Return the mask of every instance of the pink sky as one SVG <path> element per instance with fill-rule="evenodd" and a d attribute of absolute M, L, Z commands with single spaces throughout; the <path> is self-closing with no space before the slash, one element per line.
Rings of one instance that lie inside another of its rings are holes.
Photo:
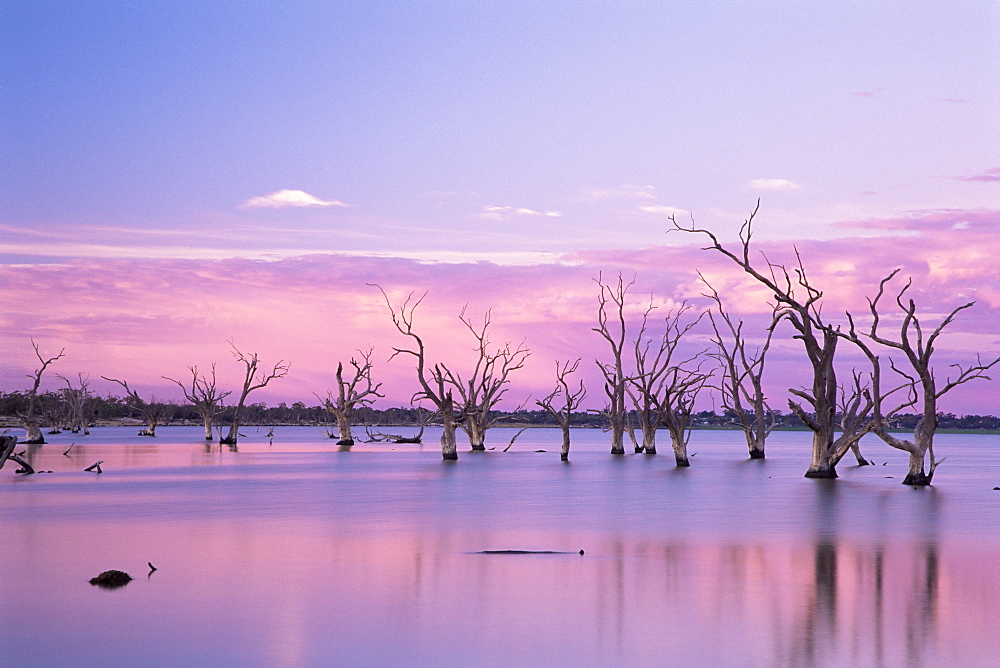
<path fill-rule="evenodd" d="M 118 377 L 162 399 L 180 400 L 178 392 L 160 376 L 185 377 L 187 364 L 206 368 L 217 362 L 221 381 L 228 387 L 237 381 L 238 367 L 228 352 L 227 339 L 269 361 L 291 360 L 291 374 L 253 397 L 258 400 L 314 403 L 331 386 L 338 361 L 346 361 L 356 349 L 374 347 L 375 375 L 385 386 L 384 406 L 406 404 L 415 387 L 412 364 L 406 357 L 387 362 L 393 346 L 406 343 L 392 328 L 380 293 L 365 283 L 379 283 L 397 303 L 410 293 L 429 293 L 417 312 L 416 326 L 427 342 L 430 359 L 461 367 L 471 354 L 472 341 L 456 317 L 466 302 L 473 319 L 492 308 L 494 344 L 524 341 L 533 353 L 526 368 L 513 377 L 507 408 L 527 398 L 538 399 L 551 389 L 554 361 L 580 357 L 590 394 L 587 406 L 600 407 L 602 399 L 593 359 L 607 356 L 601 340 L 594 332 L 598 275 L 635 277 L 629 311 L 635 319 L 652 297 L 662 313 L 686 299 L 705 307 L 695 272 L 698 268 L 717 287 L 731 310 L 745 317 L 758 335 L 767 315 L 766 294 L 717 255 L 690 245 L 692 238 L 676 233 L 662 238 L 671 244 L 630 251 L 610 250 L 569 253 L 547 263 L 521 264 L 420 262 L 412 259 L 325 255 L 301 256 L 270 261 L 246 259 L 204 260 L 159 259 L 75 260 L 62 263 L 0 266 L 6 295 L 0 344 L 6 353 L 0 383 L 7 390 L 22 389 L 35 363 L 28 338 L 34 338 L 48 354 L 65 347 L 67 355 L 53 366 L 45 387 L 57 387 L 56 374 L 88 373 L 102 390 L 115 390 L 98 376 Z M 935 323 L 950 309 L 969 300 L 978 302 L 948 329 L 937 349 L 938 377 L 948 374 L 947 364 L 973 362 L 977 354 L 1000 355 L 1000 279 L 994 263 L 1000 212 L 942 212 L 901 219 L 845 222 L 841 227 L 876 235 L 796 243 L 814 283 L 824 289 L 824 315 L 837 322 L 846 310 L 864 317 L 865 300 L 882 277 L 897 266 L 914 281 L 912 292 L 927 323 Z M 786 410 L 787 388 L 809 382 L 800 347 L 785 327 L 772 355 L 768 384 L 773 406 Z M 1000 381 L 978 381 L 948 395 L 942 409 L 959 414 L 997 413 Z M 789 261 L 792 242 L 779 241 L 759 245 L 772 261 Z M 693 351 L 707 346 L 703 327 L 687 346 Z M 842 374 L 858 360 L 843 346 Z"/>
<path fill-rule="evenodd" d="M 999 354 L 998 209 L 1000 126 L 1000 4 L 986 0 L 951 3 L 651 2 L 369 2 L 304 3 L 267 1 L 249 3 L 3 3 L 0 66 L 0 388 L 23 389 L 35 364 L 30 338 L 49 353 L 67 348 L 52 373 L 70 374 L 111 375 L 165 399 L 178 395 L 160 375 L 184 376 L 187 365 L 215 363 L 230 387 L 238 373 L 226 340 L 269 360 L 290 359 L 293 371 L 258 399 L 310 403 L 332 383 L 335 368 L 357 348 L 372 346 L 388 404 L 406 403 L 414 387 L 412 371 L 401 359 L 386 365 L 395 336 L 373 281 L 400 298 L 410 291 L 429 292 L 416 317 L 434 358 L 458 364 L 471 346 L 456 316 L 466 302 L 473 317 L 492 307 L 495 343 L 526 341 L 533 354 L 509 393 L 514 400 L 548 393 L 555 360 L 583 358 L 592 407 L 602 403 L 593 359 L 603 353 L 594 326 L 597 274 L 635 276 L 633 315 L 653 296 L 663 308 L 700 296 L 694 270 L 708 274 L 733 309 L 760 325 L 766 296 L 720 260 L 665 232 L 671 215 L 732 236 L 758 199 L 762 201 L 757 238 L 772 257 L 786 261 L 797 244 L 816 283 L 826 290 L 826 315 L 862 311 L 879 278 L 898 266 L 914 280 L 913 294 L 930 320 L 974 299 L 937 348 L 941 375 L 950 363 Z M 805 382 L 797 345 L 786 340 L 773 351 L 772 404 L 784 410 L 787 386 Z M 943 406 L 954 413 L 999 413 L 996 381 L 957 390 Z"/>

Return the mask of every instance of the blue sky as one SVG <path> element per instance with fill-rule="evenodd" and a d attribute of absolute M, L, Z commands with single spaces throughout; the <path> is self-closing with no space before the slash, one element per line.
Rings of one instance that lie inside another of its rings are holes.
<path fill-rule="evenodd" d="M 731 226 L 763 198 L 768 235 L 826 237 L 837 222 L 940 208 L 975 209 L 996 203 L 996 187 L 962 180 L 997 167 L 1000 142 L 1000 3 L 988 2 L 929 3 L 627 2 L 42 3 L 5 1 L 2 5 L 2 164 L 5 255 L 39 254 L 24 230 L 56 234 L 46 242 L 55 254 L 159 254 L 196 257 L 235 254 L 293 254 L 298 250 L 491 253 L 644 246 L 661 243 L 666 213 L 693 211 L 700 224 Z M 241 209 L 240 203 L 286 188 L 350 206 Z"/>

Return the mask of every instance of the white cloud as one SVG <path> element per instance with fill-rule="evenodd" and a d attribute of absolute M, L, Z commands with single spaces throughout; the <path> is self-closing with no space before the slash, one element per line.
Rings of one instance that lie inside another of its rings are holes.
<path fill-rule="evenodd" d="M 614 188 L 596 189 L 585 191 L 584 194 L 587 198 L 596 199 L 620 198 L 623 199 L 656 199 L 655 186 L 650 185 L 638 186 L 630 184 L 623 184 Z"/>
<path fill-rule="evenodd" d="M 343 207 L 349 206 L 341 201 L 333 200 L 328 201 L 320 199 L 301 190 L 283 189 L 267 195 L 255 197 L 248 199 L 241 204 L 239 208 L 274 208 L 297 207 L 328 207 L 332 206 Z"/>
<path fill-rule="evenodd" d="M 660 214 L 668 216 L 675 215 L 684 215 L 689 213 L 688 210 L 665 205 L 639 205 L 639 210 L 649 213 L 656 214 Z"/>
<path fill-rule="evenodd" d="M 493 220 L 502 220 L 512 215 L 527 216 L 562 217 L 562 212 L 550 210 L 544 211 L 540 211 L 528 208 L 508 206 L 485 206 L 479 215 L 480 217 Z"/>
<path fill-rule="evenodd" d="M 750 181 L 745 185 L 754 189 L 769 190 L 784 191 L 794 190 L 800 188 L 801 186 L 789 180 L 773 178 L 759 178 Z"/>

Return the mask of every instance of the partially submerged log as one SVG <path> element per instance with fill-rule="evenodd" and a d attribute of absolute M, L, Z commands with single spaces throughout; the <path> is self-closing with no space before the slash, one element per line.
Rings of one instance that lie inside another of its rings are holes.
<path fill-rule="evenodd" d="M 2 469 L 7 459 L 12 455 L 17 443 L 17 437 L 5 435 L 0 437 L 0 469 Z"/>
<path fill-rule="evenodd" d="M 99 460 L 99 461 L 84 469 L 87 473 L 88 472 L 96 470 L 98 474 L 102 473 L 101 464 L 104 463 L 104 460 Z"/>
<path fill-rule="evenodd" d="M 548 554 L 574 554 L 585 555 L 583 548 L 578 552 L 545 550 L 483 550 L 476 553 L 477 554 L 506 555 Z"/>
<path fill-rule="evenodd" d="M 23 453 L 13 453 L 17 443 L 17 436 L 4 435 L 0 437 L 0 469 L 2 469 L 8 458 L 22 467 L 14 471 L 17 474 L 23 474 L 27 475 L 34 474 L 35 470 L 26 460 L 22 458 Z"/>
<path fill-rule="evenodd" d="M 127 584 L 133 579 L 128 573 L 118 570 L 108 570 L 89 580 L 90 584 L 104 588 L 111 589 L 121 587 Z"/>

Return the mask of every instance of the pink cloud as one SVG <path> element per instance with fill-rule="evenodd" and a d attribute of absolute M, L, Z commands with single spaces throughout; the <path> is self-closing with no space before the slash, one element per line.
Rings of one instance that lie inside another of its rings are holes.
<path fill-rule="evenodd" d="M 1000 168 L 990 168 L 992 169 L 987 169 L 982 173 L 966 177 L 958 177 L 958 180 L 969 182 L 978 182 L 991 183 L 1000 182 Z"/>
<path fill-rule="evenodd" d="M 311 403 L 332 384 L 337 362 L 349 358 L 355 349 L 375 346 L 376 372 L 388 391 L 385 406 L 407 402 L 414 389 L 412 364 L 400 358 L 387 363 L 393 347 L 406 343 L 392 328 L 381 294 L 366 283 L 379 283 L 397 301 L 410 292 L 428 293 L 416 316 L 417 327 L 425 336 L 431 359 L 459 365 L 471 359 L 473 345 L 456 317 L 465 304 L 473 318 L 492 308 L 494 343 L 526 341 L 533 355 L 509 392 L 512 402 L 544 396 L 551 388 L 554 361 L 582 357 L 581 372 L 591 391 L 587 406 L 600 407 L 602 399 L 594 358 L 606 354 L 600 338 L 594 332 L 598 275 L 636 277 L 629 311 L 633 326 L 652 294 L 661 314 L 685 299 L 700 306 L 707 304 L 695 272 L 700 270 L 720 292 L 728 307 L 760 332 L 767 321 L 769 294 L 717 253 L 700 250 L 694 238 L 680 233 L 667 239 L 676 244 L 631 251 L 587 251 L 564 256 L 563 263 L 503 266 L 489 263 L 427 264 L 405 259 L 313 255 L 268 262 L 242 259 L 212 260 L 75 261 L 59 265 L 0 265 L 5 298 L 0 344 L 5 353 L 0 373 L 0 388 L 21 389 L 34 366 L 29 336 L 46 350 L 68 349 L 53 373 L 122 377 L 143 390 L 168 398 L 180 398 L 160 377 L 183 375 L 186 365 L 218 363 L 220 382 L 233 386 L 239 375 L 226 341 L 259 353 L 265 362 L 291 360 L 291 374 L 260 393 L 259 400 Z M 994 268 L 998 213 L 943 211 L 900 218 L 849 222 L 842 227 L 904 232 L 909 235 L 797 242 L 797 246 L 813 282 L 824 289 L 824 314 L 833 322 L 843 322 L 847 309 L 863 317 L 866 302 L 883 276 L 896 267 L 915 281 L 911 292 L 930 321 L 963 302 L 977 300 L 976 308 L 963 312 L 938 347 L 941 365 L 1000 352 L 1000 279 Z M 806 383 L 798 343 L 783 339 L 774 355 L 774 370 L 769 379 L 774 406 L 783 408 L 787 387 Z M 952 395 L 945 409 L 957 413 L 998 413 L 999 381 L 971 385 Z M 755 247 L 773 262 L 794 262 L 791 242 L 768 242 Z M 692 352 L 707 346 L 704 329 L 688 343 Z"/>

